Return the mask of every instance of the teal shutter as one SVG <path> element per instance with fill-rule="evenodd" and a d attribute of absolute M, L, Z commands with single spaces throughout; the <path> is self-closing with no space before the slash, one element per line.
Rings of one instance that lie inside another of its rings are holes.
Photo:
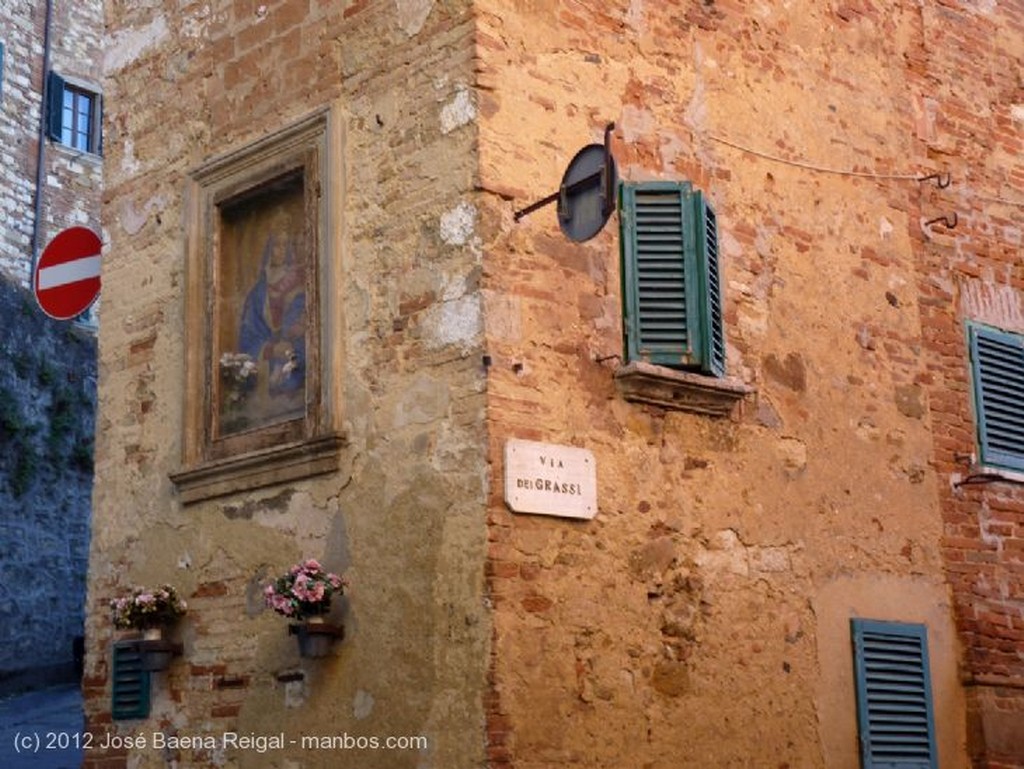
<path fill-rule="evenodd" d="M 691 197 L 694 213 L 694 237 L 690 240 L 694 245 L 693 259 L 700 281 L 700 295 L 702 304 L 701 321 L 701 360 L 705 371 L 720 377 L 725 373 L 725 348 L 721 282 L 718 253 L 717 220 L 715 213 L 701 191 L 695 191 Z"/>
<path fill-rule="evenodd" d="M 854 668 L 857 698 L 862 769 L 938 769 L 927 645 L 927 627 L 920 625 L 853 619 L 851 625 L 854 648 Z"/>
<path fill-rule="evenodd" d="M 116 720 L 139 719 L 148 717 L 150 710 L 150 673 L 143 669 L 143 656 L 137 641 L 123 641 L 113 644 L 112 681 L 112 718 Z"/>
<path fill-rule="evenodd" d="M 971 323 L 968 328 L 980 460 L 981 464 L 1016 470 L 1024 470 L 1024 337 Z"/>
<path fill-rule="evenodd" d="M 702 194 L 685 182 L 650 182 L 621 185 L 621 238 L 626 360 L 640 360 L 669 367 L 697 370 L 719 376 L 724 374 L 725 354 L 716 222 L 714 213 Z"/>
<path fill-rule="evenodd" d="M 50 139 L 58 142 L 62 141 L 63 115 L 63 103 L 65 82 L 63 78 L 52 71 L 48 74 L 47 95 L 47 132 Z"/>

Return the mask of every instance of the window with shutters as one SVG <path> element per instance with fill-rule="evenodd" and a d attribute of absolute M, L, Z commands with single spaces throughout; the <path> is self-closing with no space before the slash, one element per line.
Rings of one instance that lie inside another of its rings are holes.
<path fill-rule="evenodd" d="M 1018 471 L 1024 471 L 1024 336 L 999 330 L 976 323 L 968 323 L 968 336 L 980 465 Z"/>
<path fill-rule="evenodd" d="M 94 90 L 83 84 L 70 81 L 54 72 L 50 72 L 48 80 L 48 97 L 47 118 L 48 134 L 51 139 L 73 149 L 93 154 L 100 154 L 102 144 L 101 139 L 101 120 L 102 98 L 98 91 Z"/>
<path fill-rule="evenodd" d="M 624 183 L 621 188 L 620 209 L 625 366 L 615 376 L 626 398 L 667 407 L 719 415 L 728 414 L 737 400 L 750 390 L 739 383 L 726 381 L 726 356 L 721 269 L 719 260 L 717 215 L 704 193 L 685 182 Z"/>
<path fill-rule="evenodd" d="M 928 656 L 927 629 L 924 625 L 853 619 L 851 623 L 861 760 L 863 769 L 937 769 L 938 765 Z"/>

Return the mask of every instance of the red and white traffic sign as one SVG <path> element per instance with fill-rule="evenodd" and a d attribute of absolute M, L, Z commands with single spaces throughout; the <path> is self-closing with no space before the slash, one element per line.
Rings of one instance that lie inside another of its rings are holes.
<path fill-rule="evenodd" d="M 38 261 L 33 282 L 35 295 L 40 308 L 49 316 L 57 320 L 68 320 L 76 317 L 90 307 L 100 291 L 101 253 L 101 240 L 92 230 L 82 227 L 72 227 L 61 232 L 47 245 Z"/>

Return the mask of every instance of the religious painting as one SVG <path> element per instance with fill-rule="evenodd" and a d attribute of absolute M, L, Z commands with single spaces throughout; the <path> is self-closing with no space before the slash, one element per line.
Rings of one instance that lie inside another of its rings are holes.
<path fill-rule="evenodd" d="M 219 253 L 215 300 L 214 399 L 216 407 L 213 437 L 220 438 L 306 417 L 308 307 L 307 302 L 307 239 L 305 233 L 305 193 L 302 169 L 271 181 L 235 199 L 224 201 L 219 207 Z"/>
<path fill-rule="evenodd" d="M 336 470 L 344 441 L 339 370 L 344 360 L 338 300 L 341 262 L 343 124 L 339 106 L 332 104 L 245 146 L 211 159 L 190 173 L 184 198 L 186 206 L 185 342 L 183 348 L 185 375 L 181 469 L 171 474 L 182 501 L 187 503 Z"/>

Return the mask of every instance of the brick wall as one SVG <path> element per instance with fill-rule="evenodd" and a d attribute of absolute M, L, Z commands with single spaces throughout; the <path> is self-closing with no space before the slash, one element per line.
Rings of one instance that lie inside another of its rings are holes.
<path fill-rule="evenodd" d="M 599 514 L 591 524 L 511 514 L 503 503 L 500 472 L 491 485 L 489 585 L 495 610 L 488 739 L 494 766 L 859 766 L 848 620 L 854 616 L 925 624 L 928 628 L 941 766 L 965 766 L 966 702 L 961 677 L 963 616 L 950 611 L 948 556 L 949 469 L 937 462 L 951 437 L 971 444 L 960 326 L 948 321 L 951 281 L 934 268 L 939 257 L 969 262 L 959 236 L 921 223 L 959 207 L 960 194 L 916 177 L 970 166 L 962 144 L 1011 177 L 1019 126 L 1008 114 L 1019 97 L 1019 23 L 1016 7 L 982 10 L 867 3 L 750 4 L 734 2 L 670 4 L 515 4 L 482 2 L 480 14 L 481 184 L 487 192 L 486 274 L 491 452 L 498 468 L 505 439 L 516 437 L 590 448 L 597 458 Z M 515 223 L 511 212 L 553 191 L 575 150 L 600 138 L 607 121 L 615 121 L 614 148 L 624 179 L 687 179 L 707 192 L 719 215 L 730 375 L 757 390 L 727 420 L 627 404 L 612 383 L 622 350 L 617 221 L 586 245 L 569 244 L 558 231 L 553 207 Z M 1015 254 L 1019 213 L 977 204 L 1005 220 L 988 231 L 1005 255 Z M 1019 650 L 1006 619 L 993 612 L 976 621 L 1000 630 L 1007 660 Z M 1006 517 L 1013 500 L 988 504 L 1003 542 L 1014 532 Z M 976 525 L 965 528 L 963 542 L 994 554 Z M 933 348 L 937 322 L 956 337 L 956 348 Z M 1019 260 L 991 272 L 1020 288 Z M 974 50 L 934 33 L 938 25 L 974 41 Z M 958 139 L 941 123 L 956 116 L 966 120 Z M 979 70 L 974 78 L 953 73 L 965 57 Z M 974 102 L 955 108 L 944 101 L 951 94 L 973 95 Z M 959 433 L 942 422 L 944 408 L 957 414 Z"/>
<path fill-rule="evenodd" d="M 1018 481 L 973 484 L 972 457 L 978 454 L 964 322 L 975 321 L 1024 334 L 1024 260 L 1021 255 L 1024 202 L 1021 193 L 1024 170 L 1021 154 L 1024 126 L 1020 52 L 1024 35 L 1024 8 L 1019 2 L 984 8 L 962 3 L 941 3 L 923 10 L 924 44 L 912 67 L 920 97 L 917 135 L 924 152 L 942 162 L 952 176 L 952 185 L 929 194 L 929 212 L 958 215 L 956 229 L 926 228 L 917 248 L 918 286 L 921 293 L 922 338 L 928 359 L 927 387 L 935 439 L 934 464 L 942 480 L 940 492 L 944 529 L 943 547 L 963 649 L 963 673 L 970 695 L 970 751 L 975 767 L 1024 767 L 1024 661 L 1024 491 Z"/>
<path fill-rule="evenodd" d="M 0 268 L 27 288 L 30 281 L 31 251 L 34 223 L 40 111 L 44 78 L 43 65 L 46 4 L 19 0 L 10 4 L 0 22 L 0 42 L 5 45 L 3 94 L 0 103 L 0 141 L 4 152 L 0 181 Z M 69 226 L 80 225 L 100 231 L 99 213 L 102 179 L 101 160 L 96 156 L 75 151 L 46 139 L 44 163 L 42 213 L 38 242 L 40 251 L 55 234 Z M 75 77 L 100 89 L 102 76 L 101 36 L 103 31 L 102 3 L 98 0 L 69 4 L 55 3 L 51 27 L 51 68 L 63 75 Z"/>

